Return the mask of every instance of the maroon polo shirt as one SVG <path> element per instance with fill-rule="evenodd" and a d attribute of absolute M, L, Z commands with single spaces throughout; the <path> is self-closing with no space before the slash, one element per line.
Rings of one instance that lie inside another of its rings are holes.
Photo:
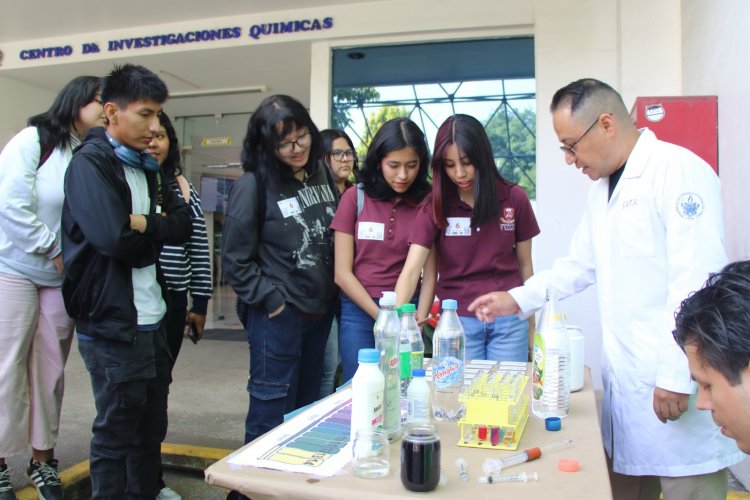
<path fill-rule="evenodd" d="M 457 190 L 453 190 L 444 202 L 444 214 L 449 222 L 449 227 L 442 231 L 437 226 L 433 215 L 431 195 L 421 207 L 408 242 L 429 248 L 435 243 L 437 251 L 439 276 L 436 293 L 440 299 L 452 298 L 458 300 L 458 314 L 462 316 L 473 316 L 466 308 L 477 297 L 488 292 L 502 290 L 506 291 L 523 283 L 515 251 L 515 243 L 533 239 L 540 231 L 526 192 L 518 185 L 507 185 L 498 180 L 496 186 L 499 210 L 498 220 L 483 225 L 478 228 L 470 227 L 470 221 L 473 211 L 471 207 L 460 200 Z"/>
<path fill-rule="evenodd" d="M 356 186 L 343 193 L 340 203 L 330 227 L 334 230 L 353 235 L 354 239 L 354 264 L 353 273 L 372 298 L 379 298 L 382 291 L 393 291 L 400 273 L 404 265 L 408 251 L 408 242 L 410 231 L 418 211 L 418 204 L 407 200 L 395 201 L 381 201 L 365 196 L 362 212 L 357 217 L 357 191 Z"/>

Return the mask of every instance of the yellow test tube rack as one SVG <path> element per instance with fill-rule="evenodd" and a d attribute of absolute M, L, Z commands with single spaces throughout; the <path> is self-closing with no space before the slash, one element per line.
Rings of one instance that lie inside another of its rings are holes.
<path fill-rule="evenodd" d="M 529 409 L 529 378 L 524 372 L 499 370 L 479 373 L 459 397 L 466 409 L 464 416 L 458 423 L 461 433 L 458 443 L 459 446 L 489 449 L 516 450 L 528 419 Z"/>

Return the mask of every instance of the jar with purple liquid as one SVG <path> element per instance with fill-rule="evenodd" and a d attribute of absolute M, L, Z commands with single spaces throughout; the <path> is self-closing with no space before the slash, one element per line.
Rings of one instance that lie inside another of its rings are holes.
<path fill-rule="evenodd" d="M 428 492 L 435 489 L 440 479 L 440 451 L 441 447 L 436 424 L 425 422 L 407 424 L 404 428 L 401 446 L 401 482 L 409 490 L 419 492 Z"/>

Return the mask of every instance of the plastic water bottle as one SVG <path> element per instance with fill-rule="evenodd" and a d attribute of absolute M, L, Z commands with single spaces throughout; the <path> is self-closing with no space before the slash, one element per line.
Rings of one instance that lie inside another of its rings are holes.
<path fill-rule="evenodd" d="M 396 292 L 384 292 L 379 302 L 380 309 L 374 325 L 375 345 L 380 355 L 380 369 L 383 374 L 385 386 L 384 393 L 384 429 L 388 435 L 388 440 L 392 442 L 400 438 L 401 430 L 401 415 L 399 381 L 400 372 L 399 361 L 399 344 L 401 325 L 395 309 L 396 301 Z"/>
<path fill-rule="evenodd" d="M 556 292 L 548 288 L 545 303 L 534 336 L 532 378 L 532 412 L 539 418 L 556 417 L 567 417 L 569 409 L 570 390 L 570 345 L 564 315 L 559 305 Z"/>
<path fill-rule="evenodd" d="M 383 412 L 384 378 L 379 368 L 380 354 L 377 349 L 360 349 L 358 353 L 359 366 L 352 379 L 352 398 L 351 431 L 350 436 L 353 441 L 359 429 L 383 429 Z"/>
<path fill-rule="evenodd" d="M 425 369 L 413 369 L 412 378 L 407 391 L 408 410 L 407 413 L 407 423 L 422 422 L 430 422 L 430 389 L 425 377 Z"/>
<path fill-rule="evenodd" d="M 436 420 L 455 422 L 462 418 L 465 412 L 465 408 L 458 398 L 463 386 L 463 382 L 465 355 L 465 336 L 456 312 L 457 302 L 452 299 L 442 300 L 442 312 L 433 337 L 433 394 L 432 398 L 433 408 L 433 415 Z"/>
<path fill-rule="evenodd" d="M 418 324 L 415 315 L 415 305 L 410 303 L 401 305 L 401 329 L 399 350 L 401 398 L 405 400 L 407 395 L 407 390 L 411 380 L 413 370 L 423 368 L 424 352 L 424 344 Z"/>

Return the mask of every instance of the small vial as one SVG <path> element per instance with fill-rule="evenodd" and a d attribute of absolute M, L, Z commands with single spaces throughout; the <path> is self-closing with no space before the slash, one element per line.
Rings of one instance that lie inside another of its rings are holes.
<path fill-rule="evenodd" d="M 487 439 L 487 427 L 483 425 L 480 425 L 477 432 L 479 441 L 486 441 Z"/>
<path fill-rule="evenodd" d="M 510 428 L 508 428 L 504 430 L 503 444 L 506 446 L 509 446 L 513 444 L 514 438 L 514 430 Z"/>
<path fill-rule="evenodd" d="M 455 464 L 459 471 L 459 476 L 462 482 L 468 482 L 469 478 L 467 471 L 467 464 L 466 460 L 462 458 L 457 458 Z"/>
<path fill-rule="evenodd" d="M 474 426 L 470 424 L 465 424 L 461 427 L 463 427 L 463 435 L 464 443 L 473 443 L 474 441 Z"/>
<path fill-rule="evenodd" d="M 497 446 L 500 442 L 500 433 L 501 429 L 498 427 L 491 427 L 490 431 L 491 435 L 491 445 L 493 446 Z"/>

